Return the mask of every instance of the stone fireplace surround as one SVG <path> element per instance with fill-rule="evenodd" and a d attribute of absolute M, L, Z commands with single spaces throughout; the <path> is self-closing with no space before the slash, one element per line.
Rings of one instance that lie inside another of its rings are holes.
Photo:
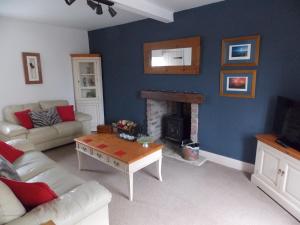
<path fill-rule="evenodd" d="M 191 133 L 190 137 L 193 142 L 198 142 L 198 124 L 199 104 L 203 103 L 204 99 L 202 95 L 194 93 L 173 92 L 161 91 L 141 91 L 141 98 L 146 98 L 146 102 L 147 130 L 148 134 L 156 140 L 160 139 L 162 135 L 162 116 L 173 113 L 174 106 L 174 102 L 183 102 L 191 104 Z"/>

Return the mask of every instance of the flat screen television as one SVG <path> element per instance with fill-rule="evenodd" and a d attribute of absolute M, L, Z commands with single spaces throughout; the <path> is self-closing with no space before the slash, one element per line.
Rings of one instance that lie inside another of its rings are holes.
<path fill-rule="evenodd" d="M 275 114 L 273 130 L 275 134 L 279 137 L 277 140 L 277 142 L 282 144 L 296 149 L 300 152 L 300 102 L 285 97 L 279 96 L 278 95 Z"/>

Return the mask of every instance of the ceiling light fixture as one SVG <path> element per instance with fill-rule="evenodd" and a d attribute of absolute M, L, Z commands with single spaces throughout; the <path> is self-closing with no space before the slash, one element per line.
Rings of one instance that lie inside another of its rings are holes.
<path fill-rule="evenodd" d="M 108 10 L 111 16 L 112 17 L 116 16 L 117 12 L 110 6 L 109 5 Z"/>
<path fill-rule="evenodd" d="M 77 0 L 65 0 L 66 4 L 70 6 L 72 4 Z"/>
<path fill-rule="evenodd" d="M 87 3 L 89 7 L 93 10 L 95 10 L 97 8 L 97 4 L 94 2 L 90 0 L 87 0 Z"/>
<path fill-rule="evenodd" d="M 104 13 L 103 12 L 102 7 L 100 3 L 98 3 L 98 5 L 96 9 L 96 14 L 100 15 Z"/>
<path fill-rule="evenodd" d="M 117 15 L 117 13 L 112 7 L 114 4 L 115 3 L 109 0 L 87 0 L 87 4 L 91 9 L 96 11 L 96 14 L 100 15 L 103 14 L 102 4 L 107 5 L 108 7 L 108 11 L 112 18 L 113 17 Z M 65 0 L 66 4 L 70 6 L 72 4 L 77 0 Z"/>

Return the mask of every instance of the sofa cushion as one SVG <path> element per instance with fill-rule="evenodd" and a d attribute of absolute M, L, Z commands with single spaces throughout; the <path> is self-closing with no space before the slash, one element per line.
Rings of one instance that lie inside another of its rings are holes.
<path fill-rule="evenodd" d="M 84 181 L 77 177 L 67 172 L 63 169 L 56 165 L 56 167 L 50 169 L 45 171 L 30 179 L 26 182 L 40 182 L 47 183 L 52 190 L 59 196 L 66 193 L 80 185 L 84 183 Z"/>
<path fill-rule="evenodd" d="M 29 115 L 32 121 L 34 128 L 44 127 L 49 126 L 47 115 L 47 111 L 37 111 L 35 112 L 30 112 Z"/>
<path fill-rule="evenodd" d="M 16 116 L 19 123 L 19 124 L 27 129 L 31 129 L 33 128 L 33 124 L 31 119 L 29 115 L 29 111 L 30 112 L 32 111 L 28 109 L 27 110 L 16 112 L 15 111 L 15 116 Z"/>
<path fill-rule="evenodd" d="M 59 137 L 58 133 L 56 129 L 52 127 L 42 127 L 38 128 L 34 128 L 30 130 L 29 129 L 29 133 L 27 136 L 28 140 L 32 142 L 33 144 L 37 144 L 49 141 L 55 139 Z"/>
<path fill-rule="evenodd" d="M 74 136 L 72 135 L 80 134 L 82 130 L 82 124 L 80 122 L 76 121 L 71 121 L 67 122 L 63 122 L 58 124 L 53 125 L 53 126 L 58 132 L 61 137 Z"/>
<path fill-rule="evenodd" d="M 66 122 L 67 121 L 75 121 L 75 119 L 74 106 L 72 105 L 69 105 L 65 106 L 57 106 L 57 111 L 62 121 Z"/>
<path fill-rule="evenodd" d="M 9 222 L 20 217 L 25 214 L 26 210 L 25 209 L 21 203 L 9 187 L 4 183 L 0 181 L 0 210 L 0 224 L 4 224 Z"/>
<path fill-rule="evenodd" d="M 57 196 L 46 183 L 38 182 L 35 183 L 18 181 L 8 179 L 0 177 L 0 180 L 8 186 L 13 192 L 27 210 L 30 210 L 37 206 L 50 201 L 56 198 L 57 198 Z"/>
<path fill-rule="evenodd" d="M 41 101 L 39 102 L 40 106 L 43 110 L 48 110 L 46 109 L 52 108 L 58 106 L 62 106 L 70 104 L 67 102 L 69 101 L 63 100 L 51 100 L 47 101 Z"/>
<path fill-rule="evenodd" d="M 35 128 L 49 126 L 62 122 L 62 121 L 56 109 L 57 108 L 51 108 L 47 110 L 33 112 L 29 112 L 29 115 Z"/>
<path fill-rule="evenodd" d="M 17 119 L 14 113 L 20 111 L 26 110 L 28 109 L 32 111 L 37 111 L 41 110 L 40 105 L 37 103 L 29 103 L 31 104 L 13 105 L 4 107 L 3 112 L 3 116 L 5 121 L 15 124 L 19 124 Z"/>
<path fill-rule="evenodd" d="M 55 167 L 56 163 L 45 155 L 43 153 L 39 152 L 32 151 L 25 154 L 14 162 L 14 166 L 17 171 L 18 174 L 21 178 L 21 180 L 26 181 L 32 178 L 45 171 Z"/>
<path fill-rule="evenodd" d="M 3 157 L 0 154 L 0 177 L 5 177 L 11 179 L 17 180 L 21 180 L 21 179 L 18 174 L 16 170 L 12 164 Z"/>
<path fill-rule="evenodd" d="M 1 155 L 7 160 L 11 163 L 13 163 L 15 161 L 24 154 L 24 152 L 19 150 L 8 144 L 2 141 L 0 141 L 0 155 Z"/>

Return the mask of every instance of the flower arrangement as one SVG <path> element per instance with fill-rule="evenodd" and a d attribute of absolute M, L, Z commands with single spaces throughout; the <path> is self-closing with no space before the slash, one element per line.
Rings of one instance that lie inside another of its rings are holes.
<path fill-rule="evenodd" d="M 135 122 L 127 120 L 119 120 L 116 125 L 118 129 L 119 129 L 126 132 L 130 133 L 134 133 L 136 130 L 137 124 Z"/>

